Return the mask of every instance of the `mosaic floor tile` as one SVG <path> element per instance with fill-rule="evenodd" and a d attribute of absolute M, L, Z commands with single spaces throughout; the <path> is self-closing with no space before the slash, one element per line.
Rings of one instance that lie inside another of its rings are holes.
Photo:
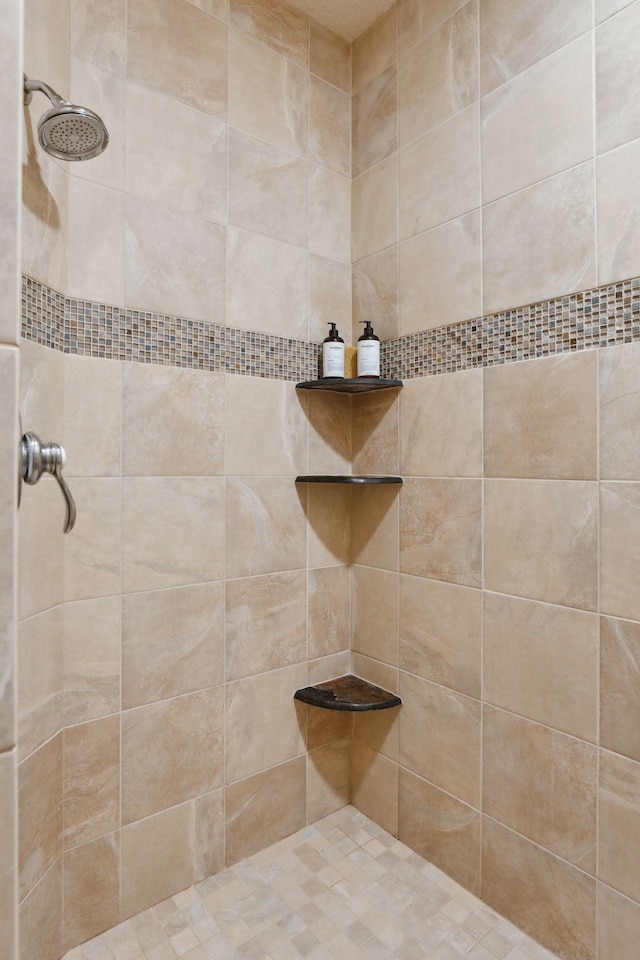
<path fill-rule="evenodd" d="M 67 953 L 65 960 L 292 960 L 523 960 L 552 960 L 556 958 L 437 869 L 351 806 L 347 807 L 250 858 L 182 892 Z"/>

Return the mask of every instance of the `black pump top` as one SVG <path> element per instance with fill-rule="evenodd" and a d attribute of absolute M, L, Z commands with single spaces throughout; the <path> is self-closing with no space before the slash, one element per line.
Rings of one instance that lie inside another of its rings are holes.
<path fill-rule="evenodd" d="M 380 340 L 374 333 L 373 328 L 371 322 L 367 320 L 359 321 L 359 322 L 366 325 L 363 334 L 359 338 L 359 340 Z"/>
<path fill-rule="evenodd" d="M 331 322 L 329 323 L 330 329 L 329 335 L 324 342 L 333 341 L 344 342 L 340 336 L 338 331 L 336 323 Z"/>

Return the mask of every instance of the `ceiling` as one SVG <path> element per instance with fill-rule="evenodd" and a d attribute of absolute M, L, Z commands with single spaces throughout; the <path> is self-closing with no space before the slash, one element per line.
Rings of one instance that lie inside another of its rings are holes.
<path fill-rule="evenodd" d="M 394 0 L 288 0 L 289 5 L 304 11 L 316 20 L 350 42 L 354 40 L 364 32 L 375 20 L 393 4 Z"/>

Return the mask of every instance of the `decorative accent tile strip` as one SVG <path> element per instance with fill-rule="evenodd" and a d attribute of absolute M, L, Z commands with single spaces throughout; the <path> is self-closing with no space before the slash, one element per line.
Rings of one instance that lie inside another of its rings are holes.
<path fill-rule="evenodd" d="M 291 381 L 316 379 L 318 344 L 166 315 L 129 309 L 66 297 L 25 275 L 22 282 L 22 333 L 25 338 L 64 352 L 96 357 L 167 365 Z M 387 378 L 409 379 L 588 349 L 640 341 L 640 277 L 613 284 L 386 341 L 381 346 L 381 375 Z"/>
<path fill-rule="evenodd" d="M 640 340 L 640 277 L 498 313 L 417 333 L 384 342 L 381 347 L 381 376 L 391 378 L 409 379 L 588 349 L 604 347 Z"/>
<path fill-rule="evenodd" d="M 26 339 L 69 353 L 108 359 L 125 360 L 284 380 L 298 381 L 317 377 L 318 344 L 228 327 L 213 323 L 118 307 L 65 297 L 33 279 L 22 276 L 22 334 Z"/>

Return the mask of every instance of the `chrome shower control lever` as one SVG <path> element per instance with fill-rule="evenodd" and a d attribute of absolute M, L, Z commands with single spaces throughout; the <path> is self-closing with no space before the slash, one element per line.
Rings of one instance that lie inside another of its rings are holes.
<path fill-rule="evenodd" d="M 64 533 L 68 533 L 73 529 L 76 519 L 76 509 L 74 499 L 62 474 L 63 468 L 66 462 L 66 453 L 61 445 L 54 443 L 43 444 L 37 434 L 28 431 L 22 437 L 20 444 L 20 479 L 30 485 L 36 484 L 44 473 L 52 475 L 58 482 L 66 503 L 66 517 L 64 527 Z"/>

